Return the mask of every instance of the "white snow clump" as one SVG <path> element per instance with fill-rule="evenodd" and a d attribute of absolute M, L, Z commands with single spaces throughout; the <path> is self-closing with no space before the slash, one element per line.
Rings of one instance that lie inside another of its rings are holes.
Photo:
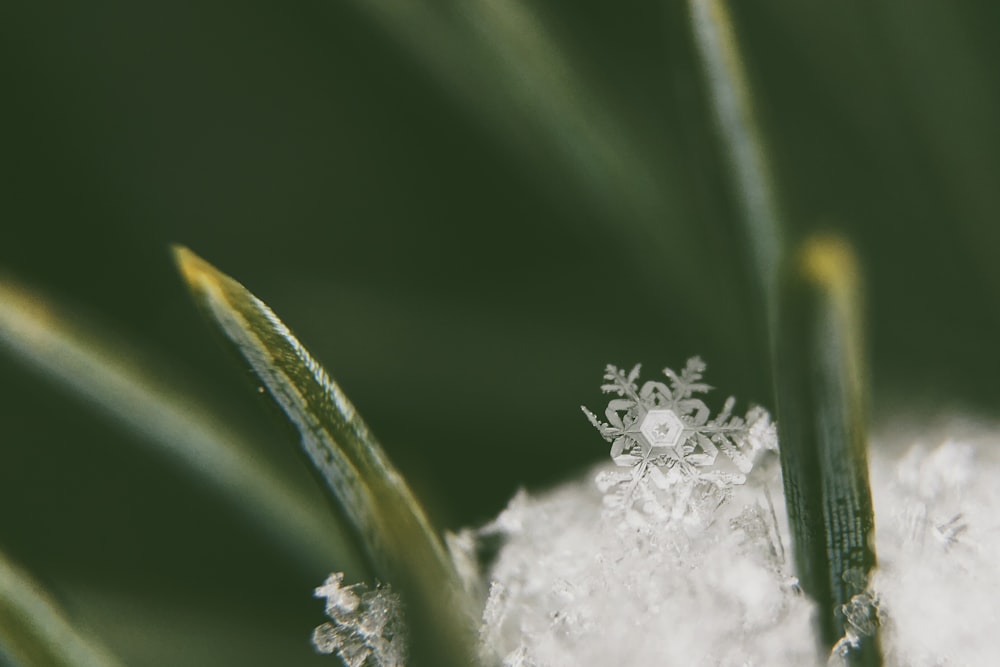
<path fill-rule="evenodd" d="M 790 573 L 789 544 L 777 466 L 759 465 L 711 518 L 697 512 L 682 521 L 657 521 L 641 514 L 629 518 L 609 509 L 598 481 L 620 469 L 608 464 L 582 479 L 536 497 L 520 492 L 497 520 L 478 534 L 501 533 L 506 541 L 486 574 L 490 585 L 481 634 L 484 652 L 507 667 L 604 667 L 608 665 L 710 667 L 797 667 L 824 663 L 814 642 L 813 605 L 798 589 Z M 1000 429 L 953 420 L 942 429 L 925 430 L 916 439 L 896 429 L 874 439 L 871 466 L 879 563 L 865 601 L 855 610 L 861 624 L 877 621 L 888 667 L 982 666 L 1000 659 L 1000 567 Z"/>

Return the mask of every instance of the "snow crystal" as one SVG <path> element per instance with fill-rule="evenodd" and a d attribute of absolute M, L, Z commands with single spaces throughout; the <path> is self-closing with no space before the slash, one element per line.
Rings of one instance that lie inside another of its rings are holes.
<path fill-rule="evenodd" d="M 629 475 L 602 472 L 597 484 L 607 496 L 605 504 L 609 510 L 622 514 L 625 521 L 638 525 L 647 520 L 711 520 L 717 508 L 728 501 L 735 486 L 745 483 L 756 456 L 777 448 L 777 436 L 766 410 L 754 407 L 743 418 L 731 416 L 735 400 L 729 397 L 718 416 L 711 420 L 708 406 L 694 395 L 708 392 L 711 387 L 701 382 L 706 363 L 694 356 L 679 374 L 667 368 L 662 371 L 669 383 L 651 380 L 639 386 L 639 365 L 627 373 L 608 365 L 601 390 L 619 397 L 610 401 L 605 412 L 608 422 L 603 422 L 592 412 L 583 407 L 584 414 L 611 445 L 611 458 L 617 466 L 630 468 Z M 719 451 L 726 455 L 719 460 Z"/>
<path fill-rule="evenodd" d="M 348 667 L 404 667 L 406 658 L 406 640 L 401 615 L 401 605 L 398 596 L 388 587 L 379 586 L 369 592 L 361 583 L 343 587 L 343 573 L 335 573 L 330 575 L 323 585 L 315 589 L 315 597 L 326 599 L 326 613 L 332 622 L 325 623 L 316 628 L 313 635 L 313 644 L 318 651 L 329 654 L 336 653 Z"/>
<path fill-rule="evenodd" d="M 635 507 L 653 515 L 656 520 L 697 516 L 707 518 L 731 495 L 733 486 L 744 484 L 759 451 L 776 449 L 776 433 L 765 410 L 753 407 L 744 418 L 731 416 L 735 400 L 728 399 L 719 415 L 710 420 L 710 409 L 695 395 L 708 392 L 711 387 L 701 382 L 706 364 L 696 357 L 689 360 L 680 374 L 663 369 L 668 382 L 648 381 L 638 386 L 640 365 L 626 373 L 614 366 L 607 366 L 602 391 L 619 396 L 610 401 L 605 412 L 608 422 L 603 422 L 584 406 L 583 412 L 611 446 L 611 458 L 618 466 L 631 468 L 630 476 L 603 476 L 599 483 L 607 489 L 618 487 L 609 503 L 628 513 Z M 669 499 L 659 498 L 647 481 L 662 491 L 669 491 Z M 639 520 L 638 516 L 630 515 L 629 520 Z M 720 450 L 726 459 L 718 459 Z"/>

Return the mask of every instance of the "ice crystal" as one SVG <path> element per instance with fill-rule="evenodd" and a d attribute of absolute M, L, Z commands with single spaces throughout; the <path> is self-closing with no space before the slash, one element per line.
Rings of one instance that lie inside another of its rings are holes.
<path fill-rule="evenodd" d="M 323 585 L 315 589 L 315 597 L 326 599 L 326 614 L 332 620 L 319 626 L 314 631 L 312 642 L 318 651 L 329 654 L 334 653 L 349 667 L 404 667 L 406 658 L 406 639 L 401 613 L 401 604 L 397 594 L 386 586 L 378 586 L 373 590 L 369 590 L 362 584 L 343 586 L 343 573 L 334 573 L 329 576 Z"/>
<path fill-rule="evenodd" d="M 829 667 L 837 667 L 848 664 L 847 658 L 851 651 L 859 647 L 863 638 L 874 636 L 882 621 L 879 595 L 869 588 L 867 577 L 861 568 L 852 568 L 843 574 L 844 581 L 853 589 L 860 591 L 839 608 L 839 613 L 844 619 L 845 635 L 833 646 Z"/>
<path fill-rule="evenodd" d="M 663 372 L 668 382 L 651 380 L 639 385 L 640 365 L 636 366 L 628 373 L 612 365 L 607 367 L 601 391 L 616 395 L 605 409 L 606 423 L 585 407 L 581 407 L 588 419 L 611 445 L 610 455 L 616 465 L 631 469 L 627 474 L 607 472 L 597 482 L 608 495 L 607 506 L 630 514 L 636 508 L 658 520 L 711 516 L 716 508 L 730 497 L 734 486 L 744 484 L 759 451 L 776 449 L 776 434 L 767 412 L 761 408 L 751 408 L 744 417 L 733 416 L 734 398 L 727 399 L 720 413 L 713 419 L 706 404 L 697 395 L 706 393 L 712 388 L 702 381 L 706 366 L 700 358 L 693 357 L 679 375 L 667 367 Z"/>

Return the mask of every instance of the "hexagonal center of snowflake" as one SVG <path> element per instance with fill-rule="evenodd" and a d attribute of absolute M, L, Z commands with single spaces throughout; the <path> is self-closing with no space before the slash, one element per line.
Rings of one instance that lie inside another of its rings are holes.
<path fill-rule="evenodd" d="M 647 441 L 653 447 L 674 447 L 680 439 L 684 428 L 683 424 L 677 415 L 672 410 L 662 409 L 655 409 L 647 412 L 640 425 L 640 431 Z"/>

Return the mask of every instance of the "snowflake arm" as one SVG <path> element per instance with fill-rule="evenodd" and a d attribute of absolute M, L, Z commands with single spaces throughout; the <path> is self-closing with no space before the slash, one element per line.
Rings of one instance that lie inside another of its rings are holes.
<path fill-rule="evenodd" d="M 583 412 L 591 423 L 601 434 L 604 439 L 610 442 L 619 434 L 619 431 L 607 423 L 600 421 L 596 414 L 592 412 L 584 406 L 580 406 Z"/>
<path fill-rule="evenodd" d="M 605 393 L 615 393 L 622 397 L 627 396 L 633 398 L 637 397 L 638 389 L 637 382 L 641 369 L 641 364 L 636 364 L 628 374 L 614 366 L 609 364 L 606 368 L 604 377 L 605 383 L 601 386 L 601 390 Z"/>
<path fill-rule="evenodd" d="M 685 367 L 679 375 L 669 368 L 663 369 L 663 373 L 669 380 L 673 388 L 673 392 L 676 399 L 688 398 L 697 393 L 706 393 L 712 389 L 710 385 L 700 382 L 707 365 L 697 356 L 689 359 Z"/>

